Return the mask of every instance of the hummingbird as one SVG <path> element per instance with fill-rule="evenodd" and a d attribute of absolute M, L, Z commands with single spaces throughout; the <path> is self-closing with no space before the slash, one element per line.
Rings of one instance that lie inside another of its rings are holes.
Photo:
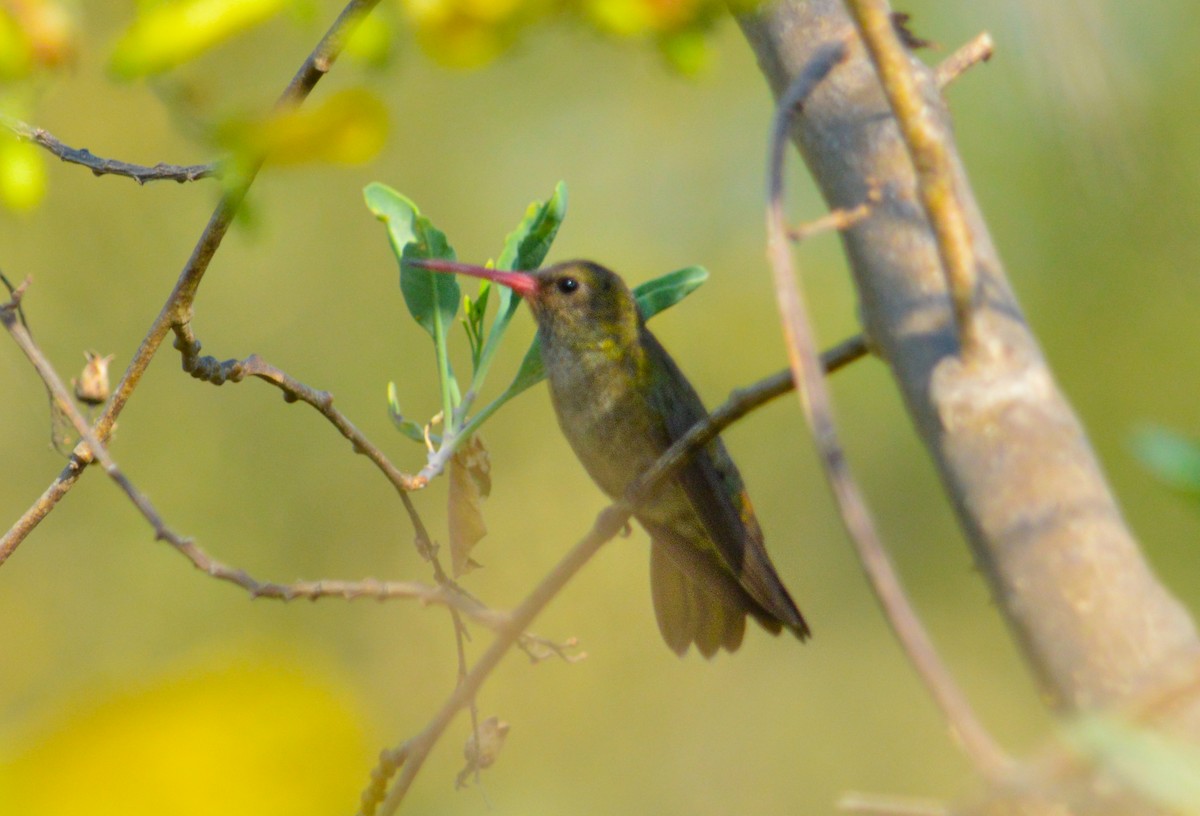
<path fill-rule="evenodd" d="M 528 304 L 535 318 L 543 363 L 558 423 L 578 459 L 601 490 L 614 500 L 623 496 L 628 486 L 708 412 L 694 388 L 647 326 L 634 296 L 620 276 L 599 264 L 582 260 L 566 261 L 530 273 L 503 271 L 452 261 L 430 259 L 412 261 L 415 266 L 437 272 L 466 274 L 509 287 Z M 785 628 L 804 641 L 811 632 L 768 557 L 762 534 L 740 474 L 719 437 L 699 450 L 632 513 L 651 538 L 650 573 L 653 604 L 660 633 L 668 646 L 682 657 L 692 643 L 708 659 L 720 649 L 735 651 L 743 640 L 747 615 L 774 635 Z"/>

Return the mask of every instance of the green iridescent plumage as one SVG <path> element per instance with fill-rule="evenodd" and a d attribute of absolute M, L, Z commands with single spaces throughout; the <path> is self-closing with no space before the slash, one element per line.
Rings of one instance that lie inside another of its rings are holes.
<path fill-rule="evenodd" d="M 486 276 L 523 294 L 537 321 L 542 357 L 560 427 L 589 475 L 608 496 L 616 498 L 676 440 L 707 414 L 699 397 L 662 345 L 647 329 L 631 292 L 618 275 L 592 262 L 571 261 L 526 274 L 503 273 L 452 263 L 427 262 L 429 268 Z M 719 438 L 700 450 L 633 514 L 651 536 L 651 586 L 658 626 L 668 646 L 682 655 L 693 642 L 706 657 L 723 648 L 733 652 L 741 643 L 747 614 L 775 634 L 785 627 L 804 640 L 810 631 L 768 558 L 761 533 L 740 475 Z"/>

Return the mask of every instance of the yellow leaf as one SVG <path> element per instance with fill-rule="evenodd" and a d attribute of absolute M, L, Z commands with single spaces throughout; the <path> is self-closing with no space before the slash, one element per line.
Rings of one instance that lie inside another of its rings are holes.
<path fill-rule="evenodd" d="M 73 63 L 79 47 L 79 14 L 77 9 L 71 8 L 57 0 L 23 0 L 9 4 L 14 19 L 26 38 L 33 62 L 42 67 L 54 68 Z"/>
<path fill-rule="evenodd" d="M 553 9 L 549 0 L 402 0 L 402 9 L 415 26 L 418 40 L 425 51 L 440 62 L 456 67 L 475 67 L 494 59 L 510 45 L 524 26 Z"/>
<path fill-rule="evenodd" d="M 298 671 L 266 664 L 216 668 L 160 681 L 137 692 L 111 697 L 70 713 L 47 732 L 17 742 L 21 754 L 0 760 L 0 812 L 25 816 L 127 816 L 131 814 L 168 813 L 177 816 L 323 816 L 344 811 L 356 799 L 363 771 L 371 762 L 358 717 L 336 691 Z"/>
<path fill-rule="evenodd" d="M 363 163 L 374 157 L 385 144 L 387 132 L 387 111 L 380 99 L 364 89 L 348 89 L 336 93 L 318 105 L 277 112 L 259 120 L 228 123 L 218 138 L 225 148 L 247 157 L 266 156 L 272 163 L 285 165 L 312 162 L 347 164 Z"/>
<path fill-rule="evenodd" d="M 172 0 L 144 8 L 137 18 L 116 43 L 110 61 L 110 68 L 118 77 L 129 78 L 164 72 L 275 16 L 288 4 L 291 0 Z"/>
<path fill-rule="evenodd" d="M 0 137 L 0 202 L 9 209 L 17 211 L 27 211 L 37 206 L 44 196 L 46 185 L 46 174 L 44 158 L 37 147 L 31 143 Z"/>
<path fill-rule="evenodd" d="M 346 44 L 345 55 L 373 68 L 383 68 L 390 62 L 392 55 L 392 46 L 396 35 L 394 18 L 383 13 L 386 9 L 380 9 L 363 19 Z"/>
<path fill-rule="evenodd" d="M 705 32 L 696 28 L 685 28 L 685 29 L 665 35 L 659 41 L 660 51 L 674 69 L 687 76 L 694 76 L 700 73 L 708 64 L 710 57 L 710 50 Z"/>
<path fill-rule="evenodd" d="M 0 7 L 0 79 L 10 80 L 25 77 L 30 72 L 33 62 L 32 48 L 27 36 L 9 11 Z"/>

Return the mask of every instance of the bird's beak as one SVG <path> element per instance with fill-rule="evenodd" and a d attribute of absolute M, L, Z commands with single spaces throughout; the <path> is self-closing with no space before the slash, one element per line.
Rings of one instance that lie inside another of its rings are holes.
<path fill-rule="evenodd" d="M 431 271 L 454 274 L 464 274 L 492 281 L 509 288 L 522 297 L 529 298 L 536 294 L 536 280 L 533 275 L 526 273 L 498 270 L 480 266 L 453 261 L 438 259 L 413 259 L 408 261 L 414 266 Z"/>

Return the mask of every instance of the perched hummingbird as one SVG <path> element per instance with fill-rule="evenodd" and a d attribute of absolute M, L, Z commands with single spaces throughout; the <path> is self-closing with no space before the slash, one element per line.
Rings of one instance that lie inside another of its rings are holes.
<path fill-rule="evenodd" d="M 530 273 L 500 271 L 451 261 L 431 259 L 412 262 L 423 269 L 481 277 L 510 288 L 528 303 L 536 319 L 543 363 L 560 427 L 588 474 L 609 497 L 616 499 L 694 424 L 708 416 L 700 398 L 668 353 L 648 329 L 633 295 L 618 274 L 590 261 L 568 261 Z M 773 634 L 785 627 L 803 641 L 811 632 L 771 563 L 740 474 L 721 441 L 714 439 L 653 493 L 633 515 L 651 536 L 651 581 L 653 602 L 660 631 L 669 647 L 682 656 L 692 642 L 708 658 L 721 647 L 734 652 L 742 642 L 747 614 Z"/>

